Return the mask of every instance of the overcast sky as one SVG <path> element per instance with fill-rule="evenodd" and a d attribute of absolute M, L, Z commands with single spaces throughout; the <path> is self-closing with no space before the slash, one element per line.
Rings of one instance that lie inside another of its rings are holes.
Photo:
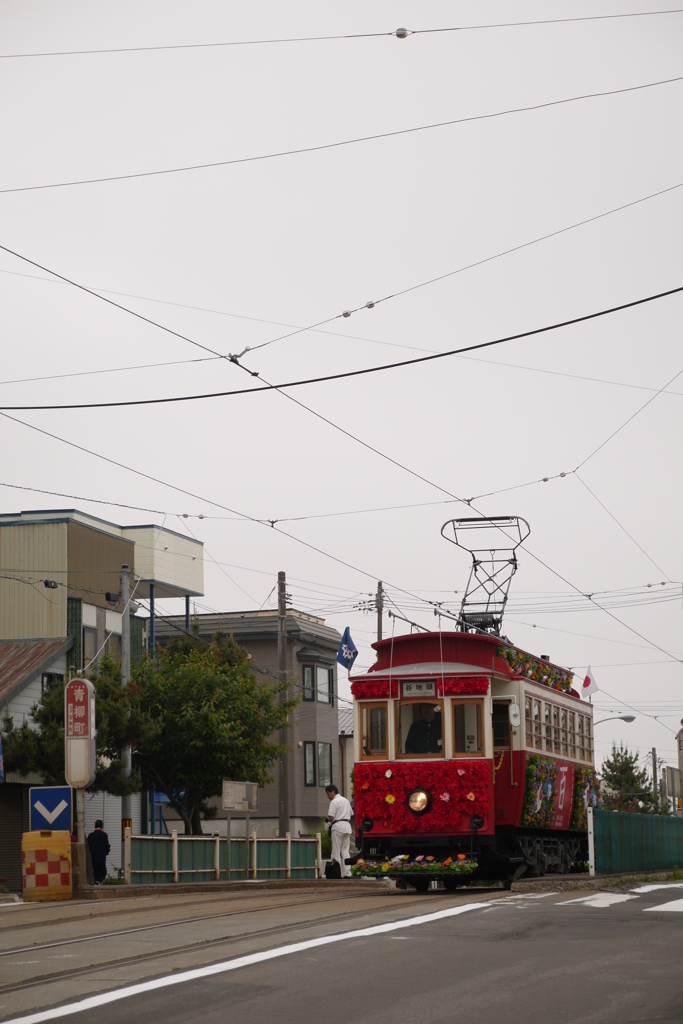
<path fill-rule="evenodd" d="M 681 547 L 683 376 L 682 295 L 473 354 L 292 390 L 151 407 L 11 413 L 24 423 L 1 419 L 2 483 L 73 495 L 73 499 L 0 486 L 0 510 L 75 507 L 122 524 L 152 522 L 195 535 L 206 544 L 206 593 L 197 610 L 273 607 L 277 570 L 286 570 L 293 605 L 350 630 L 360 650 L 357 667 L 371 665 L 375 618 L 357 609 L 382 578 L 397 611 L 435 629 L 432 600 L 457 608 L 469 571 L 468 556 L 439 537 L 444 520 L 474 513 L 453 499 L 517 488 L 473 502 L 478 513 L 527 518 L 532 530 L 513 583 L 504 631 L 515 644 L 584 673 L 592 664 L 602 709 L 640 712 L 635 723 L 598 726 L 597 754 L 604 757 L 614 738 L 675 763 L 675 736 L 683 709 L 683 554 Z M 272 383 L 335 373 L 483 342 L 588 314 L 682 285 L 683 81 L 294 155 L 150 177 L 0 193 L 0 244 L 223 355 L 274 341 L 242 358 L 243 365 Z M 1 191 L 276 154 L 683 77 L 683 13 L 558 24 L 221 47 L 0 59 Z M 0 252 L 2 351 L 0 405 L 141 399 L 252 387 L 258 381 L 233 364 L 61 282 L 17 257 Z M 661 3 L 603 2 L 353 3 L 120 2 L 108 5 L 4 0 L 0 12 L 2 54 L 348 35 L 660 10 Z M 668 192 L 415 290 L 397 293 L 669 188 Z M 65 440 L 165 482 L 157 483 L 68 445 Z M 636 417 L 574 474 L 575 468 L 637 412 Z M 87 498 L 144 507 L 152 513 L 92 503 Z M 181 602 L 164 602 L 161 612 L 181 613 Z M 273 340 L 324 320 L 324 327 Z M 240 517 L 280 521 L 275 529 Z"/>

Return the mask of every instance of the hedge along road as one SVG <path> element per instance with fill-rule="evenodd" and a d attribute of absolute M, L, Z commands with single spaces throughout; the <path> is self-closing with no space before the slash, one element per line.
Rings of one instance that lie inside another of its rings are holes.
<path fill-rule="evenodd" d="M 568 897 L 568 893 L 469 898 L 469 902 L 427 898 L 386 898 L 383 910 L 366 908 L 367 919 L 353 928 L 316 923 L 300 941 L 291 942 L 283 930 L 282 942 L 215 963 L 171 974 L 27 1015 L 11 1017 L 6 1024 L 32 1024 L 59 1018 L 79 1024 L 95 1009 L 99 1024 L 122 1024 L 132 1019 L 164 1020 L 165 1024 L 225 1021 L 227 1011 L 246 1024 L 261 1024 L 265 1018 L 288 1024 L 314 1024 L 323 1013 L 327 1024 L 361 1022 L 423 1024 L 476 1017 L 478 1024 L 499 1024 L 501 1017 L 516 1021 L 551 1019 L 561 1022 L 680 1021 L 683 984 L 678 962 L 683 918 L 682 889 L 665 885 Z"/>

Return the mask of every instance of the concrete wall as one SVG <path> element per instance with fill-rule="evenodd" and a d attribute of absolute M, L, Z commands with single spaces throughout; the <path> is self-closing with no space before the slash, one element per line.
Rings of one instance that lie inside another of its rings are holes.
<path fill-rule="evenodd" d="M 66 636 L 67 587 L 63 585 L 52 591 L 44 587 L 42 580 L 49 579 L 63 584 L 67 583 L 67 523 L 9 524 L 0 527 L 0 563 L 4 575 L 0 582 L 0 639 L 46 639 Z M 3 577 L 13 575 L 22 579 L 8 579 Z"/>

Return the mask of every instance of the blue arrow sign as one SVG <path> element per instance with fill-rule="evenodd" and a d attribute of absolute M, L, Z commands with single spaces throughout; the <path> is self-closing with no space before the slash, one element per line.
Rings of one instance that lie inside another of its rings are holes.
<path fill-rule="evenodd" d="M 72 831 L 72 788 L 67 786 L 58 787 L 31 787 L 29 791 L 30 821 L 30 831 L 51 830 L 59 830 Z"/>

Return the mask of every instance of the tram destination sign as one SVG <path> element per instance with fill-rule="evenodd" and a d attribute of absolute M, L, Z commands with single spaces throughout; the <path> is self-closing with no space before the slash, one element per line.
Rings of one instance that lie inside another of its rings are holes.
<path fill-rule="evenodd" d="M 413 697 L 436 697 L 436 683 L 433 679 L 432 681 L 406 682 L 402 682 L 402 695 L 404 698 Z"/>

